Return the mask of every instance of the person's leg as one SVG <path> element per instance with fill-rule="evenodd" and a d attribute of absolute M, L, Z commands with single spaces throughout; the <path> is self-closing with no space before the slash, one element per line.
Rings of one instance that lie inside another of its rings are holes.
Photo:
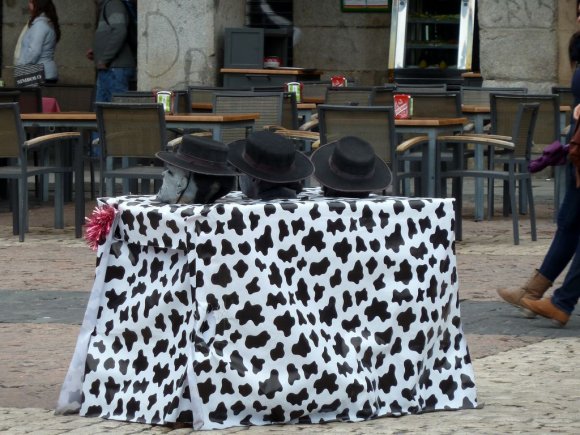
<path fill-rule="evenodd" d="M 534 272 L 530 279 L 519 288 L 502 288 L 497 291 L 500 297 L 510 304 L 524 309 L 524 313 L 532 318 L 536 314 L 525 305 L 524 300 L 540 300 L 545 293 L 571 260 L 577 248 L 580 235 L 580 189 L 576 189 L 574 171 L 569 163 L 566 170 L 567 176 L 567 187 L 565 196 L 558 215 L 556 231 L 553 240 L 540 268 Z"/>
<path fill-rule="evenodd" d="M 129 84 L 131 79 L 134 75 L 134 68 L 110 68 L 111 78 L 109 85 L 109 89 L 111 96 L 114 94 L 127 92 L 129 89 Z"/>
<path fill-rule="evenodd" d="M 556 231 L 548 252 L 545 257 L 539 271 L 542 275 L 553 282 L 561 273 L 569 263 L 578 248 L 578 241 L 580 237 L 580 189 L 576 188 L 574 171 L 572 165 L 569 164 L 566 171 L 567 183 L 566 193 L 558 214 Z"/>

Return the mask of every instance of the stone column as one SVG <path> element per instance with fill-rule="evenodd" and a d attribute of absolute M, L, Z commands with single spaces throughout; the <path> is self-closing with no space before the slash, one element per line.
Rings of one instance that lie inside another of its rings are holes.
<path fill-rule="evenodd" d="M 153 88 L 172 89 L 184 89 L 189 85 L 215 85 L 221 83 L 219 69 L 223 63 L 223 28 L 228 27 L 240 27 L 244 25 L 245 17 L 245 0 L 165 0 L 161 2 L 157 0 L 139 0 L 138 6 L 139 22 L 138 77 L 138 88 L 145 91 Z"/>
<path fill-rule="evenodd" d="M 551 87 L 558 83 L 559 62 L 557 26 L 558 22 L 558 0 L 478 0 L 478 14 L 480 29 L 480 64 L 485 86 L 527 86 L 530 93 L 551 93 Z"/>

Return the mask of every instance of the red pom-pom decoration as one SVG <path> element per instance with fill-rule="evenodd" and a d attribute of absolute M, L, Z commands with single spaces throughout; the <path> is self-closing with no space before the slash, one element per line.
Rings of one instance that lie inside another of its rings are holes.
<path fill-rule="evenodd" d="M 115 216 L 119 212 L 113 206 L 107 205 L 99 207 L 95 207 L 91 216 L 86 218 L 86 224 L 85 239 L 92 250 L 97 250 L 99 244 L 103 242 L 111 229 Z"/>

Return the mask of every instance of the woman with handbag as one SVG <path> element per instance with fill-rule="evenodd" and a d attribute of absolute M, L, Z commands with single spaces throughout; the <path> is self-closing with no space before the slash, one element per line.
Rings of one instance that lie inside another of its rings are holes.
<path fill-rule="evenodd" d="M 25 33 L 22 37 L 18 58 L 15 65 L 44 64 L 45 83 L 56 83 L 58 79 L 58 70 L 54 59 L 56 43 L 60 40 L 61 35 L 57 12 L 52 0 L 28 0 L 28 5 L 30 16 Z"/>

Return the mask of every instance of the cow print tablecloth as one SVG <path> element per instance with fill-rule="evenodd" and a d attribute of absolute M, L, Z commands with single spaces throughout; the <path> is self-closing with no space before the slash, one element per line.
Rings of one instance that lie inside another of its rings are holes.
<path fill-rule="evenodd" d="M 264 203 L 244 200 L 235 192 L 212 206 L 161 205 L 153 196 L 108 198 L 101 201 L 116 206 L 119 215 L 107 240 L 99 247 L 95 282 L 71 366 L 60 395 L 57 412 L 80 411 L 80 415 L 157 424 L 189 421 L 194 428 L 209 429 L 245 425 L 363 420 L 383 416 L 477 407 L 474 375 L 460 319 L 454 237 L 454 216 L 452 200 L 373 197 L 363 200 L 319 198 L 317 189 L 307 189 L 299 200 Z"/>

